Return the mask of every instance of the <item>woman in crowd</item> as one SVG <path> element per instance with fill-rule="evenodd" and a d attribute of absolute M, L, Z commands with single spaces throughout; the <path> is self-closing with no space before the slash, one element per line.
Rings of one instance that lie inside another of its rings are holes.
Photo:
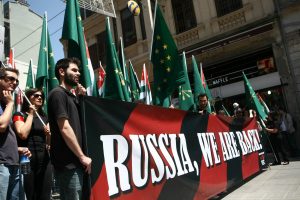
<path fill-rule="evenodd" d="M 24 186 L 27 200 L 50 200 L 52 177 L 51 167 L 49 155 L 48 151 L 50 147 L 50 133 L 47 116 L 45 114 L 42 109 L 44 102 L 45 95 L 41 90 L 37 89 L 29 89 L 25 93 L 32 105 L 30 105 L 24 97 L 21 112 L 14 113 L 13 120 L 15 130 L 18 136 L 18 146 L 28 147 L 32 154 L 30 162 L 31 168 L 31 173 L 24 175 Z M 38 117 L 37 118 L 36 111 L 47 126 L 44 126 Z"/>

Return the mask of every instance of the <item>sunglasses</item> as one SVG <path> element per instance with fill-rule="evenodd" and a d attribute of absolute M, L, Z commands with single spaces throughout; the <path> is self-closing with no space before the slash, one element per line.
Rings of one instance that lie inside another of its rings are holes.
<path fill-rule="evenodd" d="M 40 94 L 33 94 L 32 96 L 35 98 L 39 98 L 39 97 L 43 98 L 44 97 Z"/>
<path fill-rule="evenodd" d="M 16 83 L 16 85 L 19 85 L 19 80 L 11 76 L 5 75 L 4 77 L 5 81 L 8 81 L 12 83 Z"/>

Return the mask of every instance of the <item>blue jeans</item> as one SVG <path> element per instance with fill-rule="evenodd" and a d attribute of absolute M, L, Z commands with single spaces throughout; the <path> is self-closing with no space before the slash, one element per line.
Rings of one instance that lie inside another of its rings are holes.
<path fill-rule="evenodd" d="M 57 181 L 59 187 L 61 200 L 81 200 L 82 198 L 82 194 L 83 174 L 83 170 L 78 168 L 69 170 L 66 169 L 62 171 L 55 170 L 55 177 Z"/>
<path fill-rule="evenodd" d="M 20 176 L 19 166 L 12 166 L 8 165 L 0 164 L 0 200 L 24 200 L 25 198 L 24 192 Z"/>

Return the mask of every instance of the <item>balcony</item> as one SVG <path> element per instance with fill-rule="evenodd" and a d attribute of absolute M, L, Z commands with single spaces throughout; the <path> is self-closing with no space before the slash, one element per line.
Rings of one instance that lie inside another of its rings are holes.
<path fill-rule="evenodd" d="M 222 32 L 236 28 L 247 23 L 246 16 L 247 14 L 245 13 L 253 9 L 251 4 L 247 4 L 242 8 L 240 9 L 223 16 L 222 17 L 214 18 L 211 21 L 212 26 L 214 30 L 214 32 Z"/>
<path fill-rule="evenodd" d="M 178 49 L 181 49 L 188 46 L 198 43 L 202 37 L 202 36 L 204 33 L 205 26 L 202 24 L 201 24 L 194 28 L 179 34 L 174 36 L 175 41 L 177 45 Z"/>

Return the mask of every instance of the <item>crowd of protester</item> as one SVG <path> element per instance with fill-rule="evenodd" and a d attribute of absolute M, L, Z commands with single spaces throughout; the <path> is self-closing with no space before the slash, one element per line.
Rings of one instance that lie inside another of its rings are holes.
<path fill-rule="evenodd" d="M 0 115 L 0 200 L 4 200 L 17 199 L 24 200 L 26 195 L 26 200 L 49 200 L 51 197 L 51 188 L 54 175 L 58 184 L 61 199 L 72 200 L 82 199 L 83 175 L 91 173 L 91 159 L 85 153 L 82 142 L 82 136 L 79 113 L 79 108 L 78 95 L 86 95 L 86 90 L 79 82 L 80 74 L 79 70 L 80 62 L 77 58 L 66 58 L 58 61 L 55 67 L 55 73 L 56 77 L 59 81 L 59 85 L 50 92 L 47 99 L 48 117 L 43 110 L 46 98 L 42 90 L 34 88 L 26 91 L 21 111 L 16 112 L 12 115 L 14 106 L 13 93 L 19 84 L 18 77 L 18 70 L 10 68 L 0 68 Z M 266 121 L 258 122 L 261 131 L 265 131 L 269 139 L 271 148 L 274 153 L 274 161 L 272 165 L 289 164 L 289 160 L 290 152 L 297 150 L 295 139 L 295 127 L 291 115 L 282 108 L 278 108 L 270 112 Z M 241 108 L 236 101 L 233 105 L 233 119 L 242 120 L 246 117 L 257 117 L 255 110 L 248 111 Z M 200 94 L 198 97 L 198 113 L 201 115 L 209 114 L 207 110 L 209 102 L 206 94 Z M 30 157 L 30 173 L 21 175 L 19 165 L 19 156 L 23 156 Z M 227 111 L 220 109 L 217 113 L 213 112 L 210 114 L 223 116 L 228 115 Z"/>

